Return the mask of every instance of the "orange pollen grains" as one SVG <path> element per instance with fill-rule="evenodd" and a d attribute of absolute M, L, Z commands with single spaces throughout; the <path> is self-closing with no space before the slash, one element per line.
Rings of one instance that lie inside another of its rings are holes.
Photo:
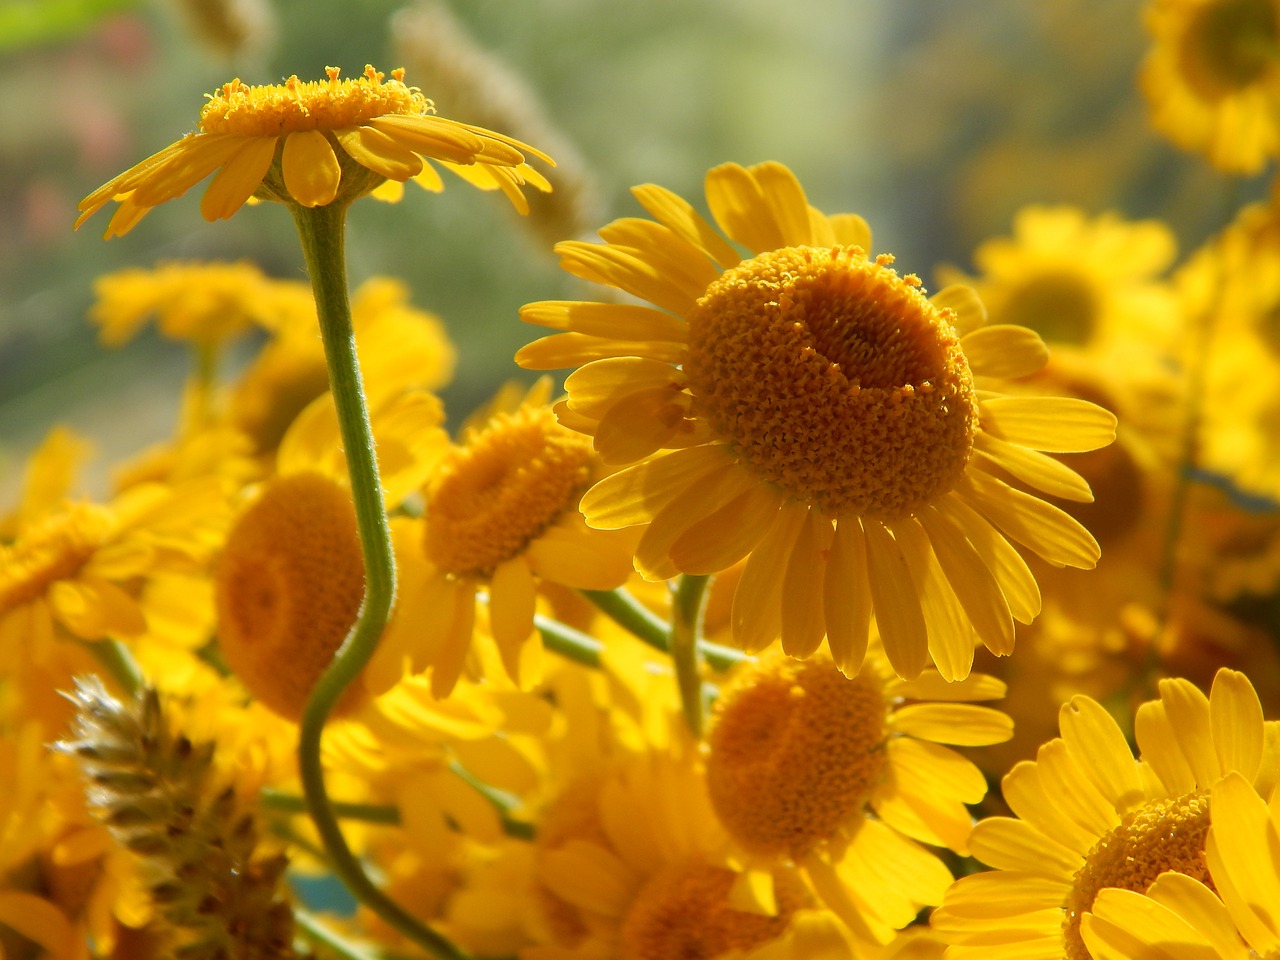
<path fill-rule="evenodd" d="M 443 571 L 458 576 L 489 577 L 500 563 L 520 555 L 527 545 L 568 510 L 575 510 L 582 491 L 593 481 L 593 451 L 590 439 L 560 426 L 550 408 L 528 406 L 510 414 L 502 414 L 448 455 L 427 494 L 425 544 L 427 556 Z"/>
<path fill-rule="evenodd" d="M 732 951 L 747 951 L 780 937 L 785 931 L 795 910 L 804 904 L 804 894 L 798 883 L 774 882 L 779 905 L 777 916 L 760 915 L 732 909 L 727 901 L 736 875 L 727 869 L 694 862 L 670 866 L 651 877 L 639 893 L 622 926 L 618 956 L 622 960 L 711 960 Z M 774 880 L 785 880 L 784 874 Z"/>
<path fill-rule="evenodd" d="M 200 116 L 201 132 L 251 137 L 278 136 L 287 133 L 309 130 L 332 131 L 354 126 L 374 118 L 391 115 L 423 115 L 433 111 L 432 103 L 419 90 L 403 84 L 403 70 L 393 70 L 391 80 L 383 82 L 386 75 L 367 65 L 363 77 L 340 81 L 338 68 L 325 68 L 329 79 L 322 81 L 301 81 L 294 75 L 283 84 L 252 86 L 235 79 L 210 96 Z"/>
<path fill-rule="evenodd" d="M 303 473 L 276 478 L 238 520 L 230 533 L 216 572 L 215 589 L 220 647 L 227 664 L 256 699 L 286 719 L 298 720 L 313 688 L 354 623 L 364 591 L 364 574 L 353 505 L 348 491 L 322 474 Z M 338 713 L 348 712 L 358 705 L 363 694 L 349 692 L 338 705 Z M 350 691 L 363 689 L 357 682 Z"/>
<path fill-rule="evenodd" d="M 959 479 L 969 459 L 978 420 L 970 371 L 948 312 L 935 306 L 922 294 L 915 276 L 899 277 L 885 254 L 871 260 L 859 247 L 822 248 L 799 246 L 763 253 L 723 273 L 689 314 L 689 357 L 685 367 L 696 409 L 746 462 L 793 497 L 833 515 L 856 514 L 897 520 L 949 490 Z"/>
<path fill-rule="evenodd" d="M 40 597 L 57 581 L 74 577 L 106 539 L 112 527 L 110 517 L 103 508 L 88 503 L 71 506 L 65 513 L 51 517 L 24 533 L 12 546 L 0 546 L 0 616 Z"/>
<path fill-rule="evenodd" d="M 1144 893 L 1163 871 L 1173 871 L 1188 875 L 1215 891 L 1204 854 L 1206 838 L 1210 822 L 1208 793 L 1191 793 L 1175 799 L 1149 801 L 1125 817 L 1119 826 L 1098 841 L 1085 857 L 1085 863 L 1076 873 L 1065 907 L 1064 936 L 1066 960 L 1091 960 L 1079 931 L 1081 916 L 1091 908 L 1099 892 L 1106 886 Z"/>
<path fill-rule="evenodd" d="M 777 654 L 742 669 L 716 702 L 714 724 L 708 737 L 707 778 L 710 799 L 723 825 L 750 853 L 801 857 L 822 841 L 834 838 L 843 826 L 859 813 L 884 770 L 887 707 L 882 691 L 869 671 L 851 680 L 838 671 L 828 656 L 798 662 Z"/>

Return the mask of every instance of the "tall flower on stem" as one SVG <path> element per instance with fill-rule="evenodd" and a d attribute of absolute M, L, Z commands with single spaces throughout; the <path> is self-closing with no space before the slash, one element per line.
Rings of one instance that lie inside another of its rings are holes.
<path fill-rule="evenodd" d="M 293 77 L 283 85 L 248 86 L 235 79 L 211 97 L 202 114 L 200 129 L 105 184 L 81 202 L 82 221 L 112 199 L 120 202 L 106 236 L 127 233 L 150 208 L 174 198 L 217 169 L 202 203 L 202 213 L 209 220 L 230 217 L 252 196 L 285 204 L 295 220 L 312 286 L 331 388 L 348 469 L 364 570 L 364 591 L 354 625 L 315 686 L 301 717 L 298 748 L 300 773 L 308 809 L 335 870 L 353 893 L 391 926 L 436 956 L 457 957 L 457 948 L 386 896 L 370 879 L 345 840 L 327 791 L 319 754 L 325 722 L 347 688 L 374 653 L 395 598 L 395 573 L 390 533 L 354 338 L 345 267 L 345 221 L 348 205 L 387 182 L 414 179 L 433 190 L 440 182 L 423 158 L 441 163 L 482 189 L 501 188 L 520 210 L 527 209 L 519 187 L 526 182 L 546 188 L 546 180 L 526 166 L 523 150 L 551 162 L 534 149 L 502 135 L 431 115 L 432 104 L 395 71 L 391 80 L 368 66 L 363 77 L 341 82 L 337 68 L 328 69 L 328 80 L 304 84 Z"/>
<path fill-rule="evenodd" d="M 808 658 L 826 638 L 838 667 L 852 675 L 863 663 L 873 609 L 889 662 L 902 678 L 917 677 L 932 658 L 946 679 L 964 678 L 973 664 L 973 633 L 999 655 L 1012 651 L 1014 621 L 1031 622 L 1041 606 L 1035 579 L 1008 540 L 1015 540 L 1058 566 L 1092 567 L 1100 555 L 1094 538 L 1066 513 L 1000 479 L 1008 473 L 1039 490 L 1078 501 L 1092 498 L 1080 476 L 1041 452 L 1089 451 L 1112 441 L 1116 418 L 1098 406 L 1073 398 L 1003 397 L 981 378 L 1023 376 L 1043 366 L 1048 354 L 1039 336 L 1022 326 L 984 326 L 984 310 L 969 288 L 948 286 L 929 299 L 914 274 L 898 275 L 888 255 L 870 256 L 870 229 L 854 215 L 828 216 L 811 207 L 793 173 L 778 163 L 747 168 L 728 163 L 709 171 L 707 201 L 725 239 L 685 199 L 652 184 L 633 191 L 655 220 L 624 218 L 600 230 L 605 245 L 571 241 L 556 247 L 569 273 L 640 296 L 648 305 L 553 301 L 525 306 L 524 320 L 563 331 L 524 347 L 516 358 L 530 368 L 580 367 L 568 379 L 562 422 L 592 436 L 605 462 L 624 467 L 587 491 L 580 505 L 590 525 L 605 529 L 647 524 L 635 561 L 648 578 L 714 574 L 749 556 L 733 604 L 735 642 L 755 652 L 779 637 L 787 654 Z"/>

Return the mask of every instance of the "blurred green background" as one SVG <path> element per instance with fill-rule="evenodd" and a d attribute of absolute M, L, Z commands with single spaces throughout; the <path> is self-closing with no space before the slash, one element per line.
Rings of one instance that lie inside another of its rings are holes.
<path fill-rule="evenodd" d="M 1007 233 L 1011 216 L 1025 202 L 1064 202 L 1169 220 L 1187 249 L 1221 223 L 1220 186 L 1197 159 L 1181 156 L 1151 133 L 1132 80 L 1146 45 L 1135 0 L 619 0 L 0 0 L 0 503 L 12 503 L 23 459 L 53 423 L 66 422 L 92 437 L 107 464 L 169 434 L 187 361 L 183 348 L 149 333 L 120 351 L 100 349 L 85 317 L 98 273 L 174 259 L 252 259 L 274 276 L 304 277 L 290 218 L 269 204 L 245 209 L 228 221 L 208 225 L 198 215 L 200 187 L 154 211 L 125 238 L 101 241 L 109 211 L 72 233 L 76 202 L 104 181 L 194 128 L 205 94 L 235 76 L 253 84 L 319 78 L 327 64 L 357 75 L 366 62 L 384 70 L 403 65 L 445 116 L 492 126 L 547 148 L 562 161 L 560 193 L 523 222 L 503 200 L 452 181 L 441 196 L 410 189 L 399 205 L 360 202 L 351 213 L 350 268 L 353 286 L 374 273 L 407 279 L 417 304 L 442 316 L 459 348 L 461 364 L 444 400 L 455 423 L 508 377 L 531 378 L 510 360 L 515 348 L 539 334 L 515 317 L 522 302 L 588 294 L 557 268 L 553 240 L 592 232 L 609 218 L 639 213 L 626 188 L 644 181 L 660 182 L 700 204 L 704 172 L 718 162 L 780 160 L 795 169 L 814 204 L 827 211 L 856 210 L 871 220 L 877 247 L 930 282 L 937 263 L 969 264 L 969 250 L 988 236 Z"/>

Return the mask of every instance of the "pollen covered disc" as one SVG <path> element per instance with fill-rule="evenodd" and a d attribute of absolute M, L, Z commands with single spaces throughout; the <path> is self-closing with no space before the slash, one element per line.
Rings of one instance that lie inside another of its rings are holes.
<path fill-rule="evenodd" d="M 708 737 L 707 782 L 712 803 L 725 828 L 750 852 L 800 858 L 822 840 L 830 840 L 860 811 L 883 772 L 886 756 L 884 747 L 887 706 L 879 683 L 868 670 L 852 680 L 844 676 L 827 656 L 819 656 L 803 662 L 776 655 L 742 669 L 716 703 L 714 724 Z"/>
<path fill-rule="evenodd" d="M 216 573 L 215 585 L 220 649 L 228 665 L 256 699 L 285 718 L 298 719 L 315 684 L 354 623 L 364 592 L 364 574 L 353 505 L 349 493 L 334 481 L 317 473 L 301 473 L 274 479 L 262 495 L 239 519 L 230 533 Z M 338 707 L 349 710 L 354 706 L 350 694 Z M 362 690 L 358 682 L 350 690 Z"/>
<path fill-rule="evenodd" d="M 822 248 L 799 246 L 763 253 L 721 274 L 689 313 L 689 356 L 685 368 L 696 409 L 745 461 L 792 496 L 832 515 L 855 514 L 895 520 L 951 490 L 969 461 L 978 421 L 971 375 L 948 311 L 931 304 L 914 276 L 899 277 L 887 256 L 870 258 L 858 247 Z"/>

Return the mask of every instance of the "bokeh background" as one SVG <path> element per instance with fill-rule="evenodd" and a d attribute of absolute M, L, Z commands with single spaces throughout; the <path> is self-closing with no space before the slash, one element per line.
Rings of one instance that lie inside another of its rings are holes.
<path fill-rule="evenodd" d="M 1225 222 L 1224 186 L 1202 161 L 1179 153 L 1151 132 L 1133 78 L 1145 47 L 1138 0 L 803 0 L 782 6 L 770 0 L 218 0 L 3 0 L 0 20 L 0 497 L 11 503 L 23 459 L 53 423 L 65 422 L 93 438 L 107 463 L 171 433 L 187 361 L 185 349 L 149 331 L 125 350 L 104 350 L 87 318 L 95 275 L 175 259 L 251 259 L 273 276 L 304 278 L 291 220 L 269 205 L 245 210 L 227 222 L 206 224 L 198 214 L 199 190 L 158 208 L 126 237 L 103 243 L 104 213 L 73 234 L 76 201 L 105 180 L 193 129 L 205 94 L 235 76 L 253 84 L 319 77 L 327 64 L 356 75 L 367 62 L 386 70 L 403 65 L 445 116 L 495 126 L 545 147 L 560 160 L 556 194 L 524 222 L 502 200 L 455 188 L 434 196 L 413 189 L 401 204 L 358 203 L 351 215 L 350 267 L 353 285 L 376 273 L 404 278 L 417 304 L 442 316 L 460 350 L 458 374 L 443 396 L 456 423 L 506 378 L 530 378 L 510 360 L 513 350 L 537 334 L 516 319 L 526 301 L 574 295 L 574 281 L 558 270 L 552 244 L 638 210 L 627 194 L 629 185 L 652 180 L 698 200 L 705 171 L 719 162 L 779 159 L 795 169 L 817 207 L 857 211 L 873 223 L 877 247 L 931 283 L 938 263 L 968 267 L 975 244 L 1008 231 L 1012 212 L 1027 202 L 1060 202 L 1168 221 L 1186 250 Z"/>

